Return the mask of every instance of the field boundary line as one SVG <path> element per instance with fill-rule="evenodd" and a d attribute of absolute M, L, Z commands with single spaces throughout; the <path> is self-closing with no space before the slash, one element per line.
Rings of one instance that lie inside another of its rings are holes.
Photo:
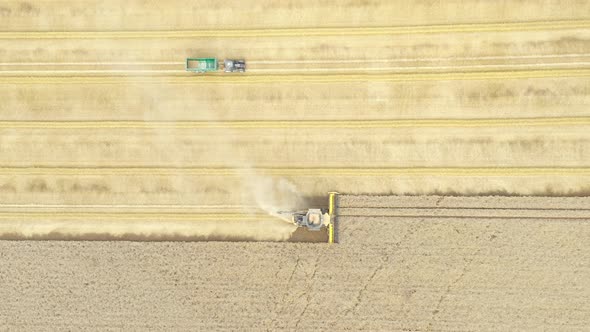
<path fill-rule="evenodd" d="M 241 38 L 252 37 L 329 36 L 359 36 L 382 35 L 455 33 L 498 32 L 576 29 L 590 28 L 590 20 L 543 20 L 541 21 L 507 22 L 485 23 L 442 24 L 434 25 L 377 27 L 351 27 L 329 28 L 286 28 L 256 29 L 225 29 L 215 30 L 211 29 L 193 30 L 103 31 L 26 31 L 0 32 L 0 39 L 127 39 L 150 38 Z"/>

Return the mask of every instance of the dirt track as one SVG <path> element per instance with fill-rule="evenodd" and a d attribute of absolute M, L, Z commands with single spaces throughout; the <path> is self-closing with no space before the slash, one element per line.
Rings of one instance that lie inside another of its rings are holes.
<path fill-rule="evenodd" d="M 590 249 L 587 244 L 590 234 L 589 198 L 415 197 L 374 197 L 340 196 L 339 211 L 370 207 L 372 211 L 410 209 L 422 217 L 339 217 L 340 244 L 236 243 L 32 242 L 0 242 L 2 269 L 0 281 L 0 328 L 37 330 L 46 328 L 95 329 L 215 330 L 252 329 L 431 331 L 563 330 L 584 331 L 590 323 Z M 565 219 L 573 208 L 583 219 Z M 439 218 L 451 208 L 458 218 Z M 467 218 L 477 208 L 486 215 Z"/>

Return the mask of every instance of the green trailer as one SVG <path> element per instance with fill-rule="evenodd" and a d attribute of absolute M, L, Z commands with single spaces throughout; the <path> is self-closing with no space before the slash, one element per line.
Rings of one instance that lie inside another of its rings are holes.
<path fill-rule="evenodd" d="M 186 58 L 186 71 L 192 72 L 201 73 L 209 72 L 218 70 L 218 64 L 216 58 Z"/>

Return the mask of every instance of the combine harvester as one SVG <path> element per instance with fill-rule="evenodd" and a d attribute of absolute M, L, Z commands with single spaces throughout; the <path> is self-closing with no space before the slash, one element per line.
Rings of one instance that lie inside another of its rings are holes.
<path fill-rule="evenodd" d="M 189 72 L 201 73 L 214 72 L 220 70 L 228 73 L 235 72 L 242 72 L 242 73 L 246 71 L 246 64 L 245 60 L 241 59 L 225 59 L 223 64 L 219 64 L 216 58 L 187 58 L 186 63 L 185 70 Z"/>
<path fill-rule="evenodd" d="M 319 231 L 325 228 L 328 232 L 328 242 L 333 243 L 337 242 L 336 233 L 336 198 L 339 193 L 333 192 L 329 192 L 329 207 L 327 211 L 326 209 L 312 208 L 307 210 L 291 212 L 280 211 L 277 213 L 285 219 L 291 220 L 292 223 L 299 227 L 304 227 L 311 231 Z"/>
<path fill-rule="evenodd" d="M 294 224 L 299 227 L 305 227 L 311 231 L 319 231 L 324 227 L 328 227 L 330 223 L 330 216 L 328 212 L 324 209 L 318 209 L 315 208 L 306 210 L 290 212 L 280 211 L 277 213 L 285 219 L 289 219 Z"/>

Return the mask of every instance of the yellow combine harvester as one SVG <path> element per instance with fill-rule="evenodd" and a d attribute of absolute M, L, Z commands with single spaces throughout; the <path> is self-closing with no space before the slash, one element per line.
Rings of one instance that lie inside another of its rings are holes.
<path fill-rule="evenodd" d="M 320 209 L 310 209 L 306 211 L 297 211 L 291 213 L 291 219 L 293 223 L 299 227 L 305 227 L 311 231 L 319 231 L 323 227 L 327 227 L 330 223 L 330 216 L 326 210 Z"/>
<path fill-rule="evenodd" d="M 330 192 L 329 201 L 329 209 L 312 208 L 305 211 L 285 212 L 279 212 L 279 214 L 286 218 L 291 220 L 297 227 L 304 227 L 311 231 L 319 231 L 324 228 L 328 229 L 329 239 L 329 243 L 335 243 L 335 224 L 336 218 L 335 214 L 336 210 L 335 206 L 336 204 L 336 197 L 337 193 L 333 192 Z"/>

